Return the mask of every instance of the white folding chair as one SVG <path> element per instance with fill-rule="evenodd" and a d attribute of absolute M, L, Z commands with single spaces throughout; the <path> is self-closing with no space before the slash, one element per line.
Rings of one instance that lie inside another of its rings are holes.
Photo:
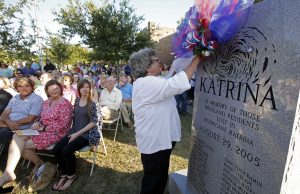
<path fill-rule="evenodd" d="M 95 151 L 93 150 L 93 146 L 87 146 L 83 148 L 78 151 L 79 152 L 93 152 L 93 154 L 92 161 L 93 159 L 92 166 L 90 172 L 90 177 L 91 177 L 93 172 L 94 166 L 96 162 L 96 161 L 98 146 L 97 146 Z"/>
<path fill-rule="evenodd" d="M 114 142 L 115 141 L 118 129 L 119 123 L 120 123 L 122 131 L 123 131 L 123 124 L 121 113 L 121 109 L 119 109 L 118 112 L 118 117 L 112 120 L 103 120 L 103 125 L 104 126 L 104 124 L 107 124 L 108 126 L 108 128 L 105 128 L 103 127 L 104 131 L 105 130 L 115 130 L 114 138 Z M 116 126 L 116 128 L 115 129 L 111 129 L 110 126 L 113 124 L 117 125 Z"/>
<path fill-rule="evenodd" d="M 93 152 L 93 161 L 90 173 L 90 177 L 91 177 L 93 172 L 94 166 L 96 162 L 97 153 L 98 149 L 98 146 L 96 146 L 96 150 L 92 150 L 93 147 L 91 146 L 87 146 L 83 148 L 78 151 L 79 152 L 86 152 L 90 151 Z M 106 145 L 105 145 L 102 133 L 101 131 L 100 136 L 100 140 L 99 144 L 101 144 L 102 143 L 104 150 L 105 155 L 107 156 L 107 154 Z"/>
<path fill-rule="evenodd" d="M 90 151 L 93 152 L 93 161 L 90 173 L 90 177 L 91 177 L 93 172 L 94 166 L 96 162 L 97 153 L 98 149 L 98 146 L 96 146 L 96 151 L 95 149 L 94 151 L 92 146 L 87 146 L 83 148 L 78 151 L 79 152 L 86 152 Z M 104 150 L 105 155 L 107 156 L 107 154 L 106 145 L 105 145 L 102 133 L 101 131 L 100 136 L 100 140 L 99 144 L 101 144 L 102 143 Z"/>
<path fill-rule="evenodd" d="M 104 139 L 101 131 L 100 136 L 100 140 L 99 144 L 103 143 L 102 144 L 104 149 L 105 156 L 107 156 L 107 152 L 105 142 L 104 144 Z"/>

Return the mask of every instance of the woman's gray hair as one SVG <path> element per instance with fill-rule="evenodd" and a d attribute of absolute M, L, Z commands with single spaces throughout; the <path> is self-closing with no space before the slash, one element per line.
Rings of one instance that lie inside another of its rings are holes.
<path fill-rule="evenodd" d="M 149 48 L 145 48 L 140 50 L 139 51 L 132 54 L 129 59 L 129 63 L 131 64 L 132 72 L 132 73 L 135 78 L 144 77 L 147 75 L 147 70 L 150 66 L 152 64 L 152 60 L 155 55 L 155 51 L 153 49 Z"/>

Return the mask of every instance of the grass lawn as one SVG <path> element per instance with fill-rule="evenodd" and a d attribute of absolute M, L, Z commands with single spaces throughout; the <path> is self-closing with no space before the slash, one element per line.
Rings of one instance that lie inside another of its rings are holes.
<path fill-rule="evenodd" d="M 113 140 L 114 131 L 103 131 L 104 140 L 107 148 L 108 155 L 105 157 L 102 146 L 98 148 L 97 160 L 92 177 L 89 177 L 89 174 L 91 166 L 91 160 L 85 158 L 89 157 L 90 153 L 82 153 L 78 156 L 77 165 L 77 172 L 78 178 L 67 192 L 59 192 L 62 193 L 87 193 L 91 194 L 95 193 L 100 194 L 135 194 L 139 193 L 142 176 L 142 165 L 140 159 L 140 155 L 136 147 L 135 136 L 134 130 L 130 130 L 124 126 L 124 131 L 119 130 L 115 143 Z M 170 172 L 172 172 L 186 168 L 188 164 L 188 156 L 191 137 L 191 125 L 192 119 L 190 115 L 186 117 L 181 117 L 182 127 L 182 138 L 181 142 L 177 143 L 171 155 Z M 28 193 L 26 189 L 27 187 L 27 182 L 25 177 L 29 175 L 33 167 L 33 164 L 27 169 L 21 166 L 21 161 L 16 170 L 17 177 L 18 177 L 14 184 L 16 186 L 15 193 Z M 54 183 L 54 179 L 49 186 L 44 190 L 40 192 L 41 194 L 56 193 L 50 189 Z M 1 156 L 0 166 L 3 171 L 7 155 L 7 151 Z M 49 160 L 55 162 L 46 156 L 45 161 Z"/>

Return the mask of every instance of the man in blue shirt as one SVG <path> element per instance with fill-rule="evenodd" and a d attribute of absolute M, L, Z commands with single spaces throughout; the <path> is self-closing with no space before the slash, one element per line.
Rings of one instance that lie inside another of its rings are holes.
<path fill-rule="evenodd" d="M 29 76 L 34 74 L 35 72 L 36 71 L 32 68 L 31 67 L 31 62 L 26 62 L 25 67 L 21 69 L 23 76 Z"/>
<path fill-rule="evenodd" d="M 122 94 L 122 102 L 120 107 L 121 109 L 121 111 L 124 121 L 128 126 L 128 128 L 132 129 L 134 127 L 132 122 L 131 121 L 129 117 L 129 111 L 131 111 L 132 103 L 132 89 L 133 87 L 130 83 L 129 85 L 127 77 L 125 74 L 121 74 L 119 81 L 119 89 L 121 90 Z"/>

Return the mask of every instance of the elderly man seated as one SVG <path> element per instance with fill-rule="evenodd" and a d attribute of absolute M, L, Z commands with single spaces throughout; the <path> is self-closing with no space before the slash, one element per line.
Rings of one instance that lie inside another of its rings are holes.
<path fill-rule="evenodd" d="M 116 83 L 116 79 L 114 77 L 110 76 L 111 77 L 108 77 L 106 81 L 107 83 L 106 88 L 105 88 L 102 90 L 100 98 L 101 112 L 104 120 L 110 120 L 114 119 L 118 117 L 118 110 L 120 107 L 122 100 L 122 95 L 121 91 L 117 88 L 115 87 Z"/>
<path fill-rule="evenodd" d="M 120 75 L 119 83 L 118 87 L 121 90 L 123 99 L 122 100 L 121 107 L 120 105 L 122 115 L 125 123 L 129 126 L 127 127 L 131 129 L 133 128 L 133 125 L 129 117 L 129 112 L 127 111 L 131 110 L 132 102 L 132 89 L 133 89 L 132 85 L 128 83 L 128 79 L 125 73 Z"/>
<path fill-rule="evenodd" d="M 42 110 L 42 106 L 43 100 L 41 97 L 34 93 L 34 82 L 26 77 L 18 78 L 14 83 L 15 87 L 19 93 L 19 94 L 13 97 L 9 102 L 7 106 L 1 115 L 0 124 L 0 143 L 10 142 L 13 136 L 13 131 L 25 129 L 30 128 L 32 124 L 39 116 Z"/>

